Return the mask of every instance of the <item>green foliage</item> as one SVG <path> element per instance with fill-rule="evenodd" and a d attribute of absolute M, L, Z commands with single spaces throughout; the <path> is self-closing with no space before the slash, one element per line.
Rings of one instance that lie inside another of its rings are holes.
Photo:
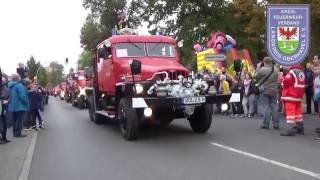
<path fill-rule="evenodd" d="M 36 82 L 41 85 L 41 86 L 46 87 L 49 81 L 48 77 L 48 73 L 46 69 L 43 67 L 39 61 L 37 63 L 36 60 L 32 55 L 27 62 L 27 66 L 29 70 L 28 73 L 29 79 L 33 80 L 37 79 Z"/>
<path fill-rule="evenodd" d="M 78 63 L 78 69 L 84 69 L 86 67 L 91 66 L 92 63 L 91 63 L 93 55 L 93 53 L 89 51 L 84 50 L 79 56 Z"/>
<path fill-rule="evenodd" d="M 37 71 L 41 65 L 40 66 L 40 62 L 36 62 L 35 58 L 32 55 L 27 62 L 27 66 L 29 70 L 28 73 L 29 79 L 33 80 L 36 75 Z"/>
<path fill-rule="evenodd" d="M 37 83 L 42 86 L 45 87 L 46 87 L 49 81 L 48 77 L 48 73 L 46 69 L 42 66 L 41 66 L 38 73 Z"/>
<path fill-rule="evenodd" d="M 85 49 L 89 51 L 94 51 L 94 50 L 99 42 L 101 42 L 104 38 L 104 36 L 98 24 L 95 19 L 92 15 L 88 15 L 84 24 L 82 28 L 81 29 L 80 41 L 84 48 Z"/>
<path fill-rule="evenodd" d="M 266 54 L 263 49 L 264 43 L 261 37 L 264 33 L 264 10 L 255 0 L 236 0 L 232 1 L 216 0 L 203 0 L 199 1 L 187 0 L 182 0 L 172 1 L 168 0 L 158 1 L 146 0 L 148 7 L 143 15 L 144 19 L 148 21 L 152 30 L 151 32 L 160 31 L 158 30 L 164 27 L 166 34 L 174 34 L 178 40 L 184 39 L 184 46 L 181 50 L 182 59 L 184 64 L 192 66 L 195 62 L 195 58 L 192 47 L 195 43 L 206 44 L 208 39 L 213 32 L 222 31 L 230 35 L 236 39 L 238 44 L 238 48 L 248 48 L 254 59 L 261 58 Z M 163 27 L 158 25 L 163 23 Z"/>
<path fill-rule="evenodd" d="M 49 71 L 48 76 L 49 76 L 48 80 L 49 78 L 49 83 L 50 87 L 53 87 L 59 84 L 60 83 L 64 80 L 63 69 L 64 71 L 64 66 L 60 64 L 59 64 L 56 62 L 51 62 L 49 66 Z"/>
<path fill-rule="evenodd" d="M 137 27 L 140 23 L 140 18 L 138 15 L 143 9 L 141 8 L 143 4 L 141 0 L 133 1 L 127 4 L 127 0 L 84 0 L 83 3 L 84 8 L 90 10 L 91 13 L 87 16 L 86 20 L 81 30 L 80 41 L 85 50 L 93 52 L 98 44 L 98 43 L 111 36 L 112 29 L 117 25 L 118 21 L 118 14 L 126 14 L 127 16 L 125 20 L 129 27 Z"/>
<path fill-rule="evenodd" d="M 320 1 L 316 0 L 236 0 L 229 1 L 221 0 L 140 0 L 136 0 L 127 2 L 124 0 L 84 0 L 83 4 L 86 9 L 90 9 L 91 13 L 88 17 L 81 31 L 81 42 L 86 50 L 93 51 L 95 47 L 98 43 L 111 35 L 111 30 L 117 22 L 117 14 L 122 13 L 128 14 L 126 20 L 129 25 L 134 28 L 141 24 L 142 20 L 149 22 L 150 33 L 154 34 L 156 32 L 163 31 L 179 40 L 184 40 L 184 46 L 180 50 L 182 62 L 190 67 L 194 66 L 195 62 L 195 58 L 192 47 L 195 43 L 206 44 L 208 39 L 213 32 L 222 31 L 230 35 L 236 39 L 238 49 L 248 48 L 253 61 L 257 62 L 267 55 L 265 43 L 265 23 L 266 19 L 265 14 L 266 5 L 269 3 L 276 4 L 311 4 L 311 30 L 312 32 L 310 57 L 316 53 L 319 54 L 320 38 L 320 28 Z"/>

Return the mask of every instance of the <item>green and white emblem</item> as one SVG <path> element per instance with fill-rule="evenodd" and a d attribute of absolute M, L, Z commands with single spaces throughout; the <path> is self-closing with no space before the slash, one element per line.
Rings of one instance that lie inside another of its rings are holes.
<path fill-rule="evenodd" d="M 285 54 L 290 55 L 295 53 L 299 47 L 299 27 L 278 27 L 277 40 L 277 44 L 280 51 Z"/>

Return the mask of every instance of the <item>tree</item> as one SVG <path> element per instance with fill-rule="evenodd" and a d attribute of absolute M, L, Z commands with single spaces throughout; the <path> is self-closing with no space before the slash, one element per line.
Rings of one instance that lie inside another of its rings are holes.
<path fill-rule="evenodd" d="M 91 63 L 93 55 L 93 53 L 89 51 L 84 50 L 79 56 L 78 63 L 78 69 L 84 69 L 86 67 L 91 66 L 92 63 Z"/>
<path fill-rule="evenodd" d="M 51 62 L 49 66 L 49 72 L 48 74 L 49 78 L 48 78 L 50 86 L 53 87 L 57 85 L 63 81 L 64 80 L 63 69 L 64 71 L 64 66 L 60 64 L 59 64 L 56 62 Z"/>
<path fill-rule="evenodd" d="M 37 79 L 37 83 L 42 86 L 45 87 L 47 86 L 49 81 L 48 78 L 48 73 L 46 69 L 42 66 L 41 66 L 39 70 L 38 76 Z"/>
<path fill-rule="evenodd" d="M 27 62 L 28 73 L 29 79 L 33 80 L 36 75 L 37 71 L 40 66 L 40 62 L 36 62 L 35 58 L 32 55 Z"/>
<path fill-rule="evenodd" d="M 151 28 L 151 33 L 153 34 L 163 28 L 166 34 L 175 36 L 177 40 L 184 40 L 184 46 L 181 50 L 181 56 L 184 64 L 189 65 L 195 61 L 195 57 L 191 47 L 197 42 L 204 44 L 206 40 L 212 32 L 220 30 L 225 32 L 232 23 L 224 20 L 229 17 L 227 9 L 231 3 L 223 0 L 178 0 L 174 1 L 168 0 L 159 1 L 151 0 L 144 0 L 147 4 L 146 8 L 141 15 L 144 19 L 149 22 L 149 28 Z"/>
<path fill-rule="evenodd" d="M 99 24 L 94 17 L 90 13 L 87 17 L 85 22 L 82 28 L 81 29 L 80 41 L 85 50 L 91 51 L 95 51 L 94 50 L 99 42 L 101 42 L 104 38 L 103 32 L 100 28 Z"/>

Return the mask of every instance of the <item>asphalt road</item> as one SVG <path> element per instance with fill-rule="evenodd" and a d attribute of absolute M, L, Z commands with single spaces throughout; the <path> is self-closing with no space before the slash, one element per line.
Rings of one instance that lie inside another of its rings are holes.
<path fill-rule="evenodd" d="M 45 117 L 46 129 L 38 133 L 38 138 L 33 158 L 31 170 L 29 176 L 29 180 L 68 180 L 72 179 L 81 180 L 109 179 L 114 180 L 164 180 L 172 179 L 191 180 L 230 180 L 234 179 L 253 180 L 299 180 L 318 179 L 311 176 L 309 172 L 320 173 L 320 141 L 313 140 L 314 132 L 314 126 L 320 126 L 320 121 L 313 115 L 306 116 L 306 135 L 293 137 L 281 137 L 278 130 L 259 130 L 260 123 L 259 119 L 250 119 L 230 118 L 226 116 L 214 116 L 214 125 L 206 135 L 194 134 L 185 119 L 175 120 L 168 128 L 151 127 L 143 129 L 140 137 L 137 141 L 129 142 L 123 139 L 117 125 L 97 125 L 89 121 L 87 110 L 79 110 L 61 101 L 52 99 L 46 110 Z M 249 153 L 287 165 L 287 168 L 273 163 L 252 157 Z M 244 153 L 237 152 L 213 145 L 212 142 L 234 148 Z M 291 166 L 298 167 L 301 171 L 289 169 Z"/>

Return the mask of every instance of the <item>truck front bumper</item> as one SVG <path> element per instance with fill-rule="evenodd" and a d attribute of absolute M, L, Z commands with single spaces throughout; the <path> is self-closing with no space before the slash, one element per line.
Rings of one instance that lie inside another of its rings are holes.
<path fill-rule="evenodd" d="M 154 108 L 170 108 L 172 107 L 179 108 L 187 106 L 200 106 L 203 104 L 217 104 L 217 103 L 221 104 L 228 103 L 230 99 L 231 95 L 232 94 L 228 95 L 209 95 L 199 96 L 205 98 L 205 101 L 200 103 L 192 103 L 184 104 L 183 102 L 183 98 L 175 97 L 136 97 L 132 98 L 132 107 L 135 108 L 149 108 L 147 107 Z"/>

